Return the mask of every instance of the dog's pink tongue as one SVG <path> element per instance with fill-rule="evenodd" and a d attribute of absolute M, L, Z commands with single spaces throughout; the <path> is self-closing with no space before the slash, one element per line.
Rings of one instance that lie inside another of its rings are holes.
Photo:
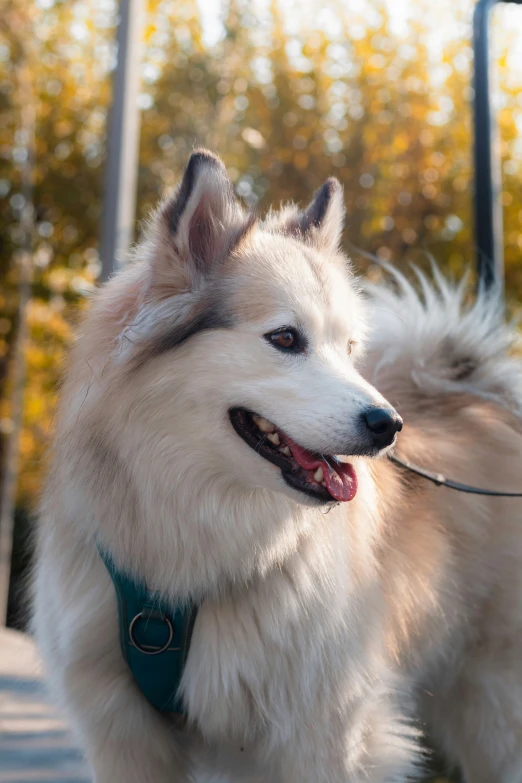
<path fill-rule="evenodd" d="M 355 471 L 351 463 L 336 462 L 332 465 L 324 459 L 315 455 L 288 439 L 288 444 L 297 463 L 303 468 L 310 471 L 315 471 L 318 467 L 322 467 L 326 486 L 330 494 L 338 501 L 344 502 L 352 500 L 355 496 L 357 491 L 357 479 Z"/>

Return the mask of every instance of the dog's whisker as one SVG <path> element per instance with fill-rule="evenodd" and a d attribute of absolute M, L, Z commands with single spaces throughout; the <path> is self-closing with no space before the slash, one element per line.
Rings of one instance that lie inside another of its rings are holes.
<path fill-rule="evenodd" d="M 267 433 L 266 435 L 265 433 L 260 439 L 255 448 L 256 452 L 257 450 L 258 452 L 265 443 L 268 437 Z"/>

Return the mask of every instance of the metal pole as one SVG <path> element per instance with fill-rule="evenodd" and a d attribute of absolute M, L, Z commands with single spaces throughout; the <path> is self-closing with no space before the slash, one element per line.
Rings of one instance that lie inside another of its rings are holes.
<path fill-rule="evenodd" d="M 489 48 L 489 26 L 491 9 L 499 0 L 478 0 L 474 13 L 473 34 L 474 62 L 474 152 L 475 180 L 475 226 L 477 249 L 477 267 L 479 279 L 486 289 L 494 285 L 502 290 L 504 281 L 503 260 L 503 223 L 502 204 L 500 199 L 502 183 L 500 141 L 498 127 L 493 114 L 491 82 L 492 69 Z M 501 0 L 505 2 L 514 2 L 520 4 L 522 0 Z"/>
<path fill-rule="evenodd" d="M 101 248 L 102 267 L 100 281 L 108 280 L 117 267 L 117 261 L 123 258 L 132 243 L 134 232 L 139 146 L 139 133 L 140 117 L 137 102 L 140 80 L 141 43 L 144 15 L 144 0 L 120 0 L 120 18 L 117 40 L 118 48 L 117 65 L 114 76 L 112 105 L 110 113 Z"/>
<path fill-rule="evenodd" d="M 493 117 L 490 78 L 489 28 L 490 12 L 497 0 L 480 0 L 475 7 L 473 33 L 474 57 L 474 152 L 475 174 L 475 226 L 478 258 L 477 263 L 479 279 L 486 287 L 503 284 L 503 232 L 502 209 L 500 198 L 501 179 L 499 142 L 497 125 Z"/>
<path fill-rule="evenodd" d="M 21 235 L 21 246 L 17 254 L 18 278 L 18 330 L 13 348 L 11 412 L 12 429 L 8 437 L 1 490 L 0 519 L 0 627 L 6 625 L 9 593 L 16 498 L 21 435 L 23 420 L 24 397 L 26 374 L 26 356 L 29 328 L 27 311 L 31 296 L 32 261 L 34 226 L 33 184 L 34 168 L 36 109 L 32 85 L 31 66 L 26 49 L 17 70 L 21 120 L 20 124 L 26 156 L 22 171 L 21 192 L 24 198 L 20 219 Z"/>

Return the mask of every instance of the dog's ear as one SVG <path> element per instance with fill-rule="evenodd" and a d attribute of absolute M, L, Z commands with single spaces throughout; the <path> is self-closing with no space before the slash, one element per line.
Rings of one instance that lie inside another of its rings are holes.
<path fill-rule="evenodd" d="M 213 268 L 224 260 L 245 233 L 245 226 L 251 222 L 236 200 L 232 183 L 221 160 L 209 151 L 200 148 L 191 155 L 182 179 L 173 196 L 162 206 L 159 217 L 160 222 L 159 231 L 161 235 L 160 259 L 156 259 L 156 265 L 163 265 L 162 273 L 168 273 L 168 266 L 177 266 L 176 272 L 184 277 L 190 287 L 196 286 Z"/>
<path fill-rule="evenodd" d="M 330 177 L 316 192 L 312 201 L 305 210 L 291 213 L 284 219 L 281 227 L 284 233 L 288 233 L 300 238 L 321 250 L 334 250 L 338 248 L 343 228 L 345 211 L 342 186 L 336 178 Z"/>

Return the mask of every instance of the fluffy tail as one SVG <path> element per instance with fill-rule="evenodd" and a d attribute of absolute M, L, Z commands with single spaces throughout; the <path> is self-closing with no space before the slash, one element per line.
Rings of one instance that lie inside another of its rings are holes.
<path fill-rule="evenodd" d="M 398 270 L 386 265 L 389 280 L 384 284 L 366 286 L 370 308 L 370 335 L 364 374 L 390 401 L 399 400 L 405 395 L 430 396 L 445 393 L 466 392 L 495 402 L 522 416 L 522 362 L 512 354 L 519 338 L 516 329 L 504 323 L 504 304 L 500 291 L 481 289 L 473 302 L 468 303 L 466 294 L 468 287 L 466 278 L 457 286 L 450 284 L 433 265 L 433 283 L 418 269 L 414 269 L 419 285 L 417 290 Z"/>

